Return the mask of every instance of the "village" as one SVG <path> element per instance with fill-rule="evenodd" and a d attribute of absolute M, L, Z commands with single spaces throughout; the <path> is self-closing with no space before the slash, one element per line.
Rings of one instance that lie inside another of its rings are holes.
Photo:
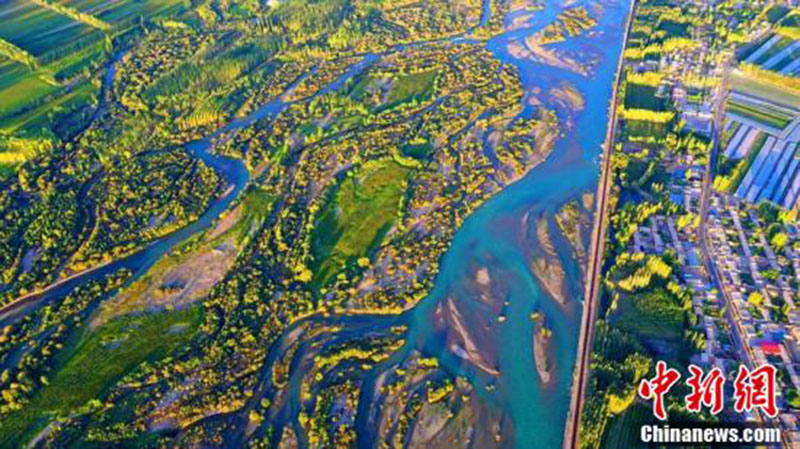
<path fill-rule="evenodd" d="M 626 103 L 646 85 L 651 93 L 634 99 L 652 110 L 647 136 L 632 136 L 632 125 L 644 115 L 622 110 L 623 132 L 618 136 L 617 155 L 623 176 L 618 178 L 619 202 L 636 203 L 638 207 L 631 237 L 619 250 L 616 267 L 627 253 L 646 260 L 654 255 L 674 269 L 667 281 L 690 294 L 691 302 L 684 324 L 684 339 L 695 343 L 695 350 L 676 358 L 709 370 L 717 367 L 727 376 L 729 400 L 738 366 L 754 368 L 768 364 L 777 368 L 779 415 L 773 419 L 757 408 L 739 415 L 728 405 L 721 422 L 750 422 L 781 427 L 784 447 L 796 447 L 800 442 L 798 419 L 800 376 L 800 313 L 795 306 L 800 282 L 800 260 L 797 221 L 800 187 L 800 92 L 796 76 L 800 70 L 800 52 L 796 24 L 800 16 L 792 5 L 739 2 L 727 9 L 712 1 L 695 1 L 693 7 L 699 16 L 684 44 L 656 57 L 644 57 L 626 49 L 627 92 Z M 605 278 L 613 296 L 611 309 L 619 307 L 631 282 L 618 281 L 613 269 Z M 645 348 L 656 358 L 673 359 L 674 352 L 646 341 Z M 649 271 L 640 288 L 652 288 Z M 607 318 L 611 324 L 618 312 L 610 310 Z M 660 123 L 665 129 L 653 128 Z"/>

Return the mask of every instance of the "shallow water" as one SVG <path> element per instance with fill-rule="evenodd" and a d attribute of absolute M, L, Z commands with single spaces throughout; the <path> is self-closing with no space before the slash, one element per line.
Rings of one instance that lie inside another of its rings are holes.
<path fill-rule="evenodd" d="M 214 200 L 200 217 L 186 226 L 149 244 L 145 248 L 126 257 L 109 264 L 76 276 L 39 295 L 33 296 L 4 310 L 0 315 L 0 324 L 11 322 L 26 314 L 40 305 L 49 301 L 63 297 L 79 285 L 102 277 L 123 268 L 131 270 L 135 279 L 142 275 L 161 257 L 177 245 L 195 234 L 208 228 L 231 204 L 240 194 L 250 179 L 250 175 L 244 163 L 238 159 L 214 154 L 212 151 L 218 139 L 222 139 L 239 129 L 246 128 L 261 120 L 276 116 L 286 109 L 291 103 L 284 101 L 285 94 L 263 105 L 244 117 L 231 120 L 227 125 L 203 138 L 187 143 L 184 148 L 191 157 L 199 159 L 223 178 L 228 187 L 224 194 Z M 376 56 L 368 55 L 353 64 L 345 73 L 332 83 L 319 91 L 315 96 L 339 89 L 350 79 L 376 60 Z M 113 79 L 117 63 L 125 53 L 119 53 L 110 63 L 105 79 L 108 85 Z M 290 92 L 309 74 L 305 74 L 291 84 L 286 93 Z"/>
<path fill-rule="evenodd" d="M 604 11 L 593 33 L 550 46 L 599 60 L 589 77 L 527 60 L 519 60 L 509 54 L 507 45 L 515 41 L 521 42 L 552 21 L 562 7 L 551 2 L 523 27 L 492 39 L 487 46 L 500 60 L 518 67 L 526 91 L 538 88 L 545 91 L 566 81 L 574 85 L 584 97 L 585 109 L 571 117 L 569 112 L 558 109 L 560 122 L 573 122 L 547 159 L 519 181 L 509 186 L 474 212 L 457 232 L 450 248 L 444 256 L 434 289 L 414 310 L 411 320 L 410 345 L 422 348 L 425 353 L 439 356 L 446 369 L 469 378 L 487 400 L 507 413 L 513 421 L 513 448 L 556 448 L 562 445 L 578 338 L 583 288 L 578 266 L 565 239 L 553 235 L 553 243 L 567 273 L 568 303 L 563 307 L 546 295 L 530 270 L 529 253 L 538 242 L 529 238 L 538 216 L 549 218 L 551 231 L 557 230 L 551 218 L 560 206 L 588 191 L 594 193 L 599 175 L 599 159 L 607 125 L 607 113 L 622 42 L 629 0 L 604 3 Z M 499 343 L 496 354 L 500 375 L 495 379 L 466 363 L 450 351 L 432 325 L 431 314 L 444 299 L 452 298 L 462 314 L 481 313 L 474 294 L 467 285 L 474 283 L 476 267 L 488 267 L 494 284 L 502 283 L 500 291 L 507 292 L 504 323 L 491 326 L 489 330 Z M 550 383 L 542 388 L 535 367 L 531 342 L 533 327 L 529 314 L 534 311 L 543 312 L 553 333 L 554 372 Z M 507 24 L 521 12 L 515 12 L 505 19 Z M 530 114 L 533 108 L 527 107 L 523 114 Z M 490 384 L 494 387 L 490 392 L 485 387 Z M 526 213 L 530 217 L 524 225 Z"/>
<path fill-rule="evenodd" d="M 544 94 L 536 94 L 549 107 L 556 108 L 560 122 L 568 125 L 548 159 L 519 181 L 507 187 L 466 218 L 445 255 L 432 292 L 413 310 L 400 316 L 337 318 L 348 330 L 339 337 L 406 322 L 409 326 L 407 345 L 386 363 L 387 367 L 415 350 L 438 357 L 448 372 L 468 378 L 486 402 L 512 419 L 513 439 L 504 446 L 520 448 L 560 448 L 569 401 L 571 376 L 575 359 L 583 289 L 579 269 L 566 240 L 553 232 L 553 245 L 564 266 L 568 285 L 568 302 L 563 307 L 547 296 L 530 270 L 531 254 L 537 250 L 534 225 L 543 216 L 554 232 L 553 214 L 560 206 L 588 191 L 595 192 L 613 80 L 622 43 L 624 22 L 630 0 L 603 2 L 603 13 L 591 34 L 549 46 L 581 55 L 578 59 L 594 58 L 599 62 L 588 77 L 528 60 L 515 59 L 508 51 L 509 43 L 520 42 L 551 22 L 563 8 L 559 2 L 548 2 L 543 11 L 536 11 L 526 25 L 492 39 L 485 44 L 500 60 L 519 69 L 527 100 L 536 88 L 543 93 L 565 81 L 574 85 L 583 97 L 585 108 L 577 113 L 560 108 Z M 220 214 L 229 207 L 250 179 L 243 162 L 210 153 L 214 142 L 219 136 L 280 113 L 288 104 L 279 98 L 265 105 L 247 117 L 233 121 L 217 133 L 186 145 L 187 151 L 217 171 L 233 188 L 212 204 L 197 221 L 153 243 L 138 253 L 73 279 L 0 315 L 0 325 L 49 300 L 63 296 L 78 285 L 125 267 L 138 276 L 147 271 L 157 259 L 186 238 L 209 227 Z M 474 286 L 475 270 L 481 266 L 488 268 L 495 291 L 502 292 L 504 324 L 494 320 L 485 332 L 496 343 L 493 355 L 501 375 L 494 377 L 464 361 L 446 345 L 445 336 L 434 325 L 432 314 L 449 297 L 468 321 L 486 312 L 477 299 Z M 533 324 L 529 316 L 534 310 L 543 313 L 552 332 L 553 370 L 551 382 L 542 388 L 535 368 L 532 346 Z M 370 400 L 361 400 L 357 420 L 360 448 L 372 447 L 374 431 L 369 420 Z M 295 398 L 279 419 L 279 425 L 294 423 L 299 406 L 299 380 L 303 373 L 292 373 L 291 396 Z M 321 93 L 337 89 L 378 57 L 369 55 Z M 375 373 L 366 377 L 363 392 L 368 395 L 375 380 Z M 517 11 L 506 17 L 506 24 L 524 12 Z M 534 107 L 526 106 L 522 114 L 528 116 L 534 112 Z M 489 19 L 486 9 L 480 21 L 484 23 Z M 277 357 L 277 348 L 273 348 L 270 359 Z"/>

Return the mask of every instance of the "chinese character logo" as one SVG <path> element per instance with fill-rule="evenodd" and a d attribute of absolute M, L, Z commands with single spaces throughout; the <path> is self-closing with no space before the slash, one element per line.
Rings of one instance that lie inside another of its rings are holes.
<path fill-rule="evenodd" d="M 688 410 L 697 413 L 701 411 L 702 406 L 708 406 L 712 415 L 716 415 L 721 412 L 723 405 L 723 391 L 725 378 L 722 372 L 719 368 L 712 369 L 707 375 L 703 376 L 703 370 L 695 365 L 690 365 L 689 370 L 691 375 L 686 383 L 691 389 L 691 393 L 685 396 L 685 402 Z"/>
<path fill-rule="evenodd" d="M 776 417 L 778 413 L 776 402 L 776 368 L 768 363 L 752 371 L 742 364 L 734 381 L 734 405 L 736 412 L 742 413 L 760 409 L 770 418 Z M 684 398 L 686 409 L 691 412 L 700 413 L 704 407 L 708 407 L 711 414 L 716 415 L 721 412 L 724 404 L 724 386 L 726 379 L 720 368 L 713 368 L 707 374 L 699 367 L 693 364 L 688 367 L 690 376 L 685 383 L 691 390 Z M 664 397 L 681 377 L 680 371 L 668 367 L 664 361 L 658 361 L 656 365 L 656 375 L 651 379 L 643 379 L 638 388 L 638 395 L 645 400 L 652 400 L 654 416 L 663 421 L 667 419 Z"/>
<path fill-rule="evenodd" d="M 769 365 L 765 365 L 751 371 L 743 365 L 739 367 L 739 371 L 734 383 L 734 407 L 737 412 L 751 411 L 755 408 L 760 408 L 770 417 L 776 417 L 778 412 L 775 397 L 776 367 Z"/>
<path fill-rule="evenodd" d="M 666 420 L 667 418 L 664 402 L 664 396 L 681 377 L 680 373 L 676 370 L 672 368 L 667 369 L 666 363 L 662 361 L 658 361 L 656 367 L 656 376 L 652 379 L 643 379 L 639 386 L 638 392 L 640 397 L 647 399 L 653 399 L 653 407 L 654 415 L 660 420 Z"/>

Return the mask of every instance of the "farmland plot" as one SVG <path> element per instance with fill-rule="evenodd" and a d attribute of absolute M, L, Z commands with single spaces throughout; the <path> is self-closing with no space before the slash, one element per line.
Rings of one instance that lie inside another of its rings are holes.
<path fill-rule="evenodd" d="M 136 19 L 140 16 L 147 17 L 151 17 L 180 12 L 184 8 L 182 0 L 147 0 L 143 1 L 115 0 L 62 0 L 61 3 L 77 10 L 83 13 L 90 14 L 105 22 L 115 25 Z"/>
<path fill-rule="evenodd" d="M 800 93 L 794 90 L 779 87 L 759 81 L 740 73 L 734 72 L 731 76 L 732 85 L 735 92 L 740 92 L 744 94 L 777 104 L 778 105 L 791 106 L 800 104 Z"/>
<path fill-rule="evenodd" d="M 792 108 L 785 107 L 762 99 L 744 95 L 734 92 L 731 96 L 726 109 L 729 119 L 739 121 L 743 123 L 757 128 L 774 136 L 779 136 L 793 121 L 798 116 L 798 112 Z"/>
<path fill-rule="evenodd" d="M 5 40 L 25 50 L 38 58 L 65 45 L 81 40 L 91 41 L 102 37 L 102 33 L 82 23 L 30 2 L 23 0 L 11 0 L 0 4 L 0 38 Z"/>
<path fill-rule="evenodd" d="M 784 141 L 781 143 L 783 146 L 781 156 L 774 169 L 767 185 L 760 193 L 756 201 L 769 200 L 773 198 L 781 180 L 787 175 L 787 169 L 790 165 L 790 161 L 792 161 L 795 152 L 796 144 Z M 792 175 L 794 170 L 790 170 L 788 176 Z"/>
<path fill-rule="evenodd" d="M 0 166 L 23 160 L 45 148 L 49 148 L 70 137 L 73 132 L 82 127 L 91 115 L 90 108 L 97 104 L 101 74 L 114 50 L 112 41 L 114 37 L 139 24 L 140 20 L 182 12 L 186 3 L 176 0 L 61 0 L 53 4 L 29 0 L 3 0 L 0 4 L 0 42 L 5 46 L 0 54 L 0 106 Z M 37 150 L 22 147 L 33 145 Z"/>

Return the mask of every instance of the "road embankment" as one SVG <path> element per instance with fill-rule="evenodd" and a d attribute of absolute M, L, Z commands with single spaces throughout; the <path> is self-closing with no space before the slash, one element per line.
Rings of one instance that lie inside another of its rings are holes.
<path fill-rule="evenodd" d="M 580 444 L 580 420 L 588 377 L 592 343 L 592 337 L 599 299 L 608 211 L 608 196 L 610 192 L 612 167 L 611 154 L 616 144 L 618 95 L 621 84 L 624 61 L 623 55 L 629 37 L 637 0 L 631 0 L 613 90 L 609 112 L 606 138 L 603 148 L 601 175 L 598 183 L 596 207 L 590 249 L 583 307 L 575 368 L 572 387 L 570 408 L 568 412 L 563 449 L 577 449 Z"/>

